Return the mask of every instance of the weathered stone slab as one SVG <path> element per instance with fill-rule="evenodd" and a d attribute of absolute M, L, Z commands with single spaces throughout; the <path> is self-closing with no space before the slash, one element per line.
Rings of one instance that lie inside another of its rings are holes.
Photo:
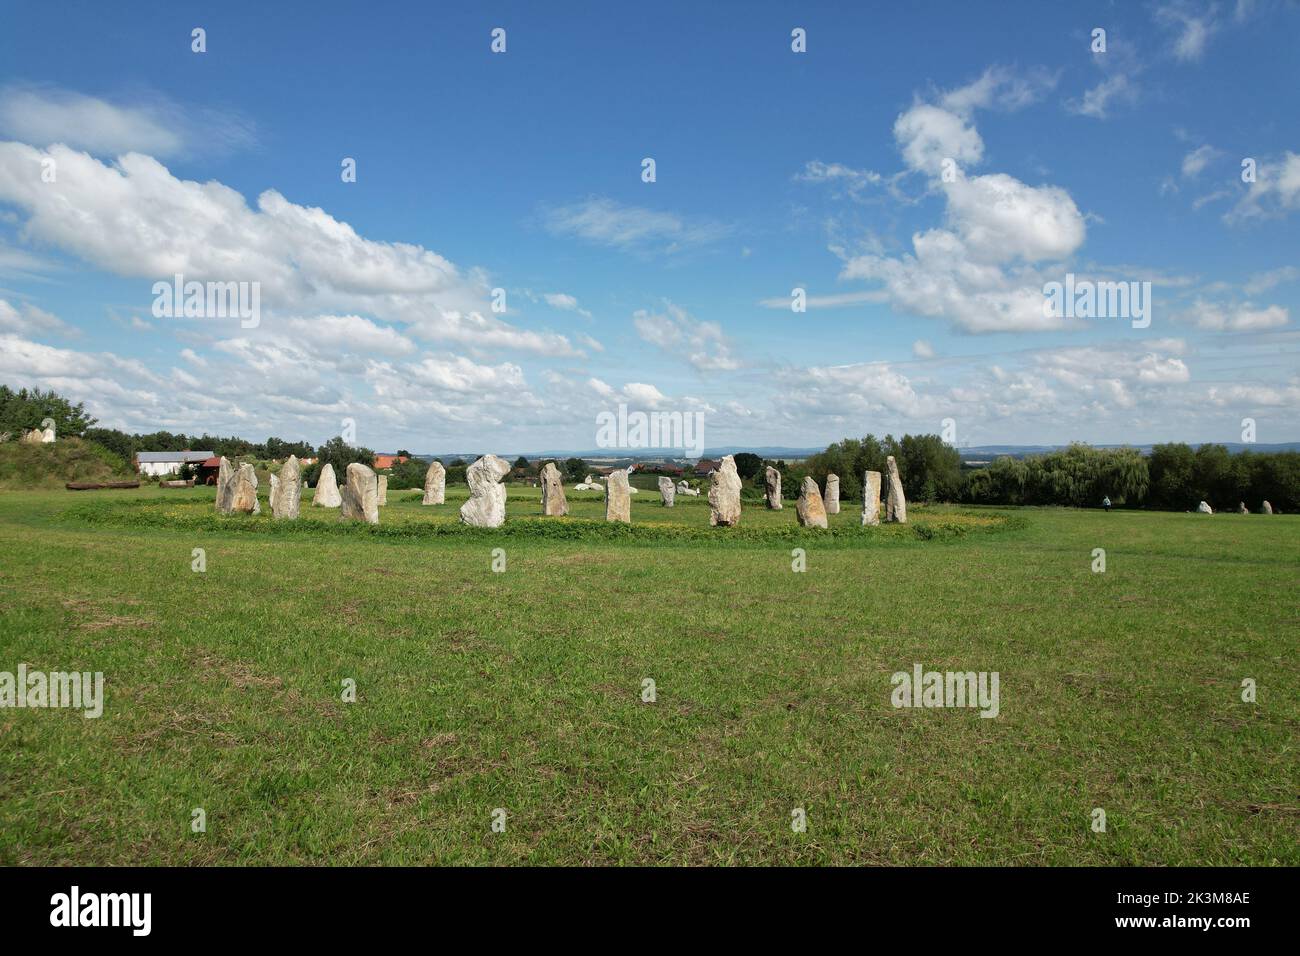
<path fill-rule="evenodd" d="M 1268 515 L 1272 515 L 1274 512 L 1270 503 L 1266 499 L 1262 504 L 1261 510 L 1263 514 Z"/>
<path fill-rule="evenodd" d="M 422 505 L 437 505 L 445 503 L 445 469 L 441 462 L 435 459 L 430 465 L 426 473 L 424 484 L 424 496 L 422 500 Z"/>
<path fill-rule="evenodd" d="M 736 470 L 734 455 L 723 456 L 718 468 L 710 475 L 710 486 L 708 498 L 711 507 L 710 525 L 729 527 L 738 525 L 741 517 L 741 481 Z"/>
<path fill-rule="evenodd" d="M 312 502 L 313 506 L 336 508 L 341 506 L 342 499 L 332 464 L 326 463 L 321 470 L 314 493 Z"/>
<path fill-rule="evenodd" d="M 887 492 L 886 521 L 890 523 L 907 523 L 906 501 L 902 484 L 894 457 L 888 456 L 886 462 Z"/>
<path fill-rule="evenodd" d="M 354 462 L 347 466 L 345 484 L 342 491 L 341 520 L 357 520 L 372 524 L 379 524 L 378 497 L 378 483 L 376 474 L 366 465 Z"/>
<path fill-rule="evenodd" d="M 230 497 L 230 512 L 235 513 L 246 513 L 255 515 L 260 513 L 260 503 L 257 496 L 258 481 L 254 465 L 247 463 L 239 465 L 238 470 L 234 472 Z"/>
<path fill-rule="evenodd" d="M 1202 500 L 1197 507 L 1197 513 L 1212 514 L 1214 513 L 1210 505 L 1206 502 Z"/>
<path fill-rule="evenodd" d="M 511 466 L 498 456 L 488 454 L 482 457 L 468 467 L 467 476 L 471 497 L 460 509 L 460 520 L 469 525 L 479 527 L 499 527 L 504 523 L 506 508 L 506 488 L 500 481 L 511 471 Z"/>
<path fill-rule="evenodd" d="M 658 485 L 661 495 L 662 504 L 666 507 L 673 507 L 675 504 L 676 488 L 671 478 L 662 475 L 658 480 Z"/>
<path fill-rule="evenodd" d="M 388 475 L 377 475 L 377 502 L 379 506 L 386 506 L 387 502 Z"/>
<path fill-rule="evenodd" d="M 542 511 L 543 515 L 552 516 L 563 516 L 569 514 L 561 475 L 554 462 L 548 462 L 543 468 L 540 476 L 541 480 L 541 491 Z"/>
<path fill-rule="evenodd" d="M 258 481 L 254 467 L 250 464 L 242 464 L 236 467 L 222 455 L 219 466 L 216 501 L 216 510 L 222 514 L 241 513 L 260 514 L 260 505 L 257 496 Z"/>
<path fill-rule="evenodd" d="M 765 501 L 767 509 L 776 510 L 782 510 L 783 506 L 782 498 L 781 475 L 780 470 L 768 465 L 765 470 Z"/>
<path fill-rule="evenodd" d="M 824 505 L 821 494 L 815 479 L 810 476 L 805 478 L 801 485 L 800 494 L 795 506 L 797 519 L 800 526 L 806 527 L 827 528 L 828 523 Z"/>
<path fill-rule="evenodd" d="M 215 507 L 218 513 L 228 514 L 231 510 L 230 506 L 234 488 L 233 481 L 236 471 L 225 456 L 221 456 L 219 463 L 219 470 L 217 479 Z"/>
<path fill-rule="evenodd" d="M 272 475 L 270 503 L 273 517 L 277 519 L 293 520 L 299 518 L 301 493 L 301 472 L 298 459 L 291 455 L 282 467 L 278 476 Z"/>
<path fill-rule="evenodd" d="M 611 472 L 606 481 L 606 520 L 631 523 L 630 502 L 631 496 L 627 470 L 616 470 Z"/>
<path fill-rule="evenodd" d="M 876 471 L 866 471 L 864 475 L 863 490 L 862 526 L 874 526 L 880 524 L 880 512 L 882 477 L 881 473 Z"/>
<path fill-rule="evenodd" d="M 840 487 L 839 476 L 829 472 L 826 478 L 826 485 L 823 497 L 823 503 L 827 515 L 839 514 L 840 508 Z"/>

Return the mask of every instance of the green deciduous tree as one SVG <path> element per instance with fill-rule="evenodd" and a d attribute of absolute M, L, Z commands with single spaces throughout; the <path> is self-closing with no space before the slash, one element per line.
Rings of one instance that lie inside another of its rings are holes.
<path fill-rule="evenodd" d="M 81 437 L 87 429 L 95 424 L 96 420 L 85 411 L 84 403 L 74 403 L 52 390 L 44 391 L 38 388 L 14 390 L 5 385 L 0 385 L 0 432 L 10 432 L 15 440 L 26 430 L 40 427 L 45 419 L 52 419 L 57 437 Z"/>

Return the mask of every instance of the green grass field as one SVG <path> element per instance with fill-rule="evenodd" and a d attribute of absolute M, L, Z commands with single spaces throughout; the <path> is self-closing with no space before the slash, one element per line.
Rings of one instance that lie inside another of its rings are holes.
<path fill-rule="evenodd" d="M 299 524 L 212 514 L 212 490 L 0 493 L 0 670 L 87 670 L 106 674 L 105 714 L 96 720 L 68 710 L 0 709 L 0 864 L 1300 864 L 1300 654 L 1300 517 L 916 508 L 909 526 L 860 529 L 852 504 L 828 533 L 798 530 L 792 506 L 773 514 L 749 504 L 741 529 L 710 529 L 702 497 L 663 510 L 649 492 L 634 498 L 632 530 L 604 526 L 598 496 L 571 494 L 573 519 L 540 519 L 536 490 L 511 490 L 510 521 L 502 531 L 463 530 L 454 522 L 464 489 L 439 508 L 421 508 L 417 492 L 392 492 L 377 531 L 307 507 Z M 929 669 L 1000 672 L 1000 716 L 983 720 L 975 709 L 894 709 L 890 675 L 917 663 Z M 1257 681 L 1258 702 L 1241 701 L 1243 678 Z M 791 571 L 793 548 L 806 549 L 807 572 Z M 1107 571 L 1093 574 L 1093 548 L 1106 549 Z M 205 809 L 206 833 L 191 832 L 193 808 Z M 791 830 L 793 809 L 806 810 L 807 832 Z M 1106 810 L 1106 833 L 1092 831 L 1093 808 Z M 492 832 L 493 809 L 507 810 L 505 832 Z M 343 680 L 356 681 L 357 703 L 342 701 Z M 205 549 L 206 572 L 192 571 L 193 548 Z M 493 548 L 505 549 L 506 571 L 492 572 Z M 641 701 L 643 679 L 656 682 L 656 702 Z"/>

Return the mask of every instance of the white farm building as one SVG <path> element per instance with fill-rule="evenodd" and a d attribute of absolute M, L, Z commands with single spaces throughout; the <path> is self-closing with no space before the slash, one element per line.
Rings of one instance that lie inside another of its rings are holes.
<path fill-rule="evenodd" d="M 206 460 L 215 456 L 213 451 L 187 451 L 170 452 L 138 452 L 135 457 L 137 472 L 143 475 L 156 476 L 170 475 L 179 473 L 183 465 L 189 464 L 197 467 Z"/>

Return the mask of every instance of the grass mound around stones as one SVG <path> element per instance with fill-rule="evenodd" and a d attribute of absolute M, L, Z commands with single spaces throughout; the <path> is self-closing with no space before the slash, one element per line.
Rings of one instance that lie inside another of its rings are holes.
<path fill-rule="evenodd" d="M 1005 513 L 947 508 L 913 509 L 909 523 L 862 527 L 857 514 L 841 513 L 828 529 L 799 528 L 792 508 L 773 513 L 760 508 L 746 509 L 744 522 L 736 528 L 714 528 L 708 524 L 708 503 L 695 501 L 668 510 L 653 502 L 637 502 L 632 524 L 605 521 L 600 497 L 586 498 L 571 497 L 569 517 L 541 517 L 536 490 L 511 490 L 506 524 L 498 528 L 473 528 L 458 521 L 459 506 L 465 498 L 450 489 L 446 505 L 421 507 L 418 493 L 391 494 L 377 526 L 340 520 L 338 509 L 314 508 L 304 499 L 301 517 L 294 521 L 276 521 L 265 502 L 259 515 L 223 515 L 215 513 L 211 497 L 201 489 L 195 494 L 185 489 L 172 494 L 189 496 L 170 500 L 165 496 L 80 502 L 63 512 L 66 520 L 92 525 L 201 532 L 251 534 L 290 538 L 321 536 L 387 539 L 547 539 L 561 541 L 605 541 L 658 543 L 677 541 L 707 542 L 711 544 L 793 542 L 862 546 L 885 542 L 950 540 L 1012 531 L 1024 527 L 1025 518 Z"/>

